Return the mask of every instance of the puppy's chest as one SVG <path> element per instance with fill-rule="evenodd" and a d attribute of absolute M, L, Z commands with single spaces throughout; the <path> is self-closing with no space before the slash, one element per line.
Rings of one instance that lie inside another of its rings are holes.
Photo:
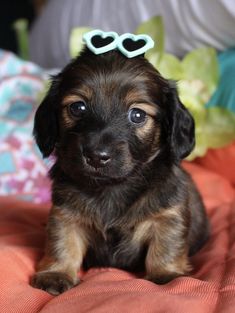
<path fill-rule="evenodd" d="M 142 256 L 144 252 L 144 247 L 140 245 L 133 244 L 131 238 L 132 238 L 131 234 L 123 233 L 120 229 L 110 228 L 105 231 L 105 237 L 99 233 L 93 233 L 84 259 L 83 265 L 85 269 L 92 267 L 115 267 L 125 269 L 142 268 L 141 264 Z"/>
<path fill-rule="evenodd" d="M 131 208 L 132 204 L 136 200 L 133 198 L 131 198 L 127 195 L 119 193 L 106 191 L 95 195 L 92 197 L 88 197 L 85 195 L 80 195 L 80 205 L 77 209 L 81 218 L 87 220 L 88 223 L 97 225 L 97 228 L 100 228 L 104 230 L 122 228 L 122 226 L 131 224 L 131 220 L 134 222 Z"/>
<path fill-rule="evenodd" d="M 88 269 L 95 266 L 102 267 L 112 266 L 124 269 L 142 269 L 145 252 L 145 247 L 142 243 L 135 240 L 135 233 L 138 227 L 138 223 L 146 218 L 146 210 L 142 210 L 147 207 L 143 205 L 143 201 L 139 202 L 137 196 L 136 198 L 125 192 L 123 194 L 115 192 L 115 193 L 106 191 L 92 196 L 86 194 L 80 193 L 73 209 L 77 217 L 78 225 L 81 225 L 87 234 L 89 243 L 86 255 L 84 259 L 84 268 Z"/>

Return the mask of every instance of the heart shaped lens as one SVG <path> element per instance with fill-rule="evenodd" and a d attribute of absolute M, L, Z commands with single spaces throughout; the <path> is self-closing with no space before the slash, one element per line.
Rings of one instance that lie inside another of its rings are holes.
<path fill-rule="evenodd" d="M 108 45 L 114 41 L 114 37 L 113 39 L 111 36 L 104 38 L 100 37 L 102 36 L 96 35 L 91 38 L 91 42 L 95 48 L 100 48 Z"/>
<path fill-rule="evenodd" d="M 133 40 L 129 38 L 125 39 L 122 43 L 122 44 L 126 50 L 130 51 L 134 51 L 139 49 L 145 46 L 146 45 L 146 41 L 142 39 L 140 39 L 136 41 Z"/>

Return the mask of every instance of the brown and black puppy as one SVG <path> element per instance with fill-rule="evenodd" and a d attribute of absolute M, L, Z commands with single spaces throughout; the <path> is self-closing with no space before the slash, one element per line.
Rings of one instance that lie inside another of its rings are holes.
<path fill-rule="evenodd" d="M 98 56 L 85 49 L 83 53 L 54 78 L 50 90 L 36 113 L 34 133 L 38 145 L 45 158 L 54 153 L 56 161 L 49 174 L 53 181 L 52 196 L 53 204 L 48 221 L 46 251 L 32 280 L 32 285 L 58 295 L 78 283 L 77 272 L 82 266 L 85 270 L 91 267 L 114 267 L 132 271 L 142 271 L 146 273 L 146 278 L 157 283 L 164 283 L 178 276 L 187 274 L 191 269 L 188 257 L 194 253 L 201 247 L 208 237 L 208 222 L 201 199 L 190 177 L 180 168 L 180 161 L 190 153 L 194 146 L 194 121 L 179 99 L 174 85 L 163 78 L 143 56 L 128 59 L 116 50 Z"/>

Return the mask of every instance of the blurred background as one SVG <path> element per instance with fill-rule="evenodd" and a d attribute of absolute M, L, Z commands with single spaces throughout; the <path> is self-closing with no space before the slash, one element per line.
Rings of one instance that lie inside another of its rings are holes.
<path fill-rule="evenodd" d="M 42 156 L 35 145 L 32 134 L 34 114 L 50 83 L 49 76 L 61 70 L 70 60 L 78 55 L 82 48 L 82 35 L 89 30 L 98 28 L 107 31 L 115 31 L 121 34 L 126 32 L 149 34 L 155 41 L 155 47 L 144 55 L 165 78 L 176 80 L 180 98 L 193 115 L 196 123 L 196 146 L 188 161 L 201 162 L 213 170 L 220 171 L 228 177 L 235 180 L 230 162 L 234 164 L 235 151 L 225 154 L 231 158 L 225 161 L 219 154 L 222 149 L 230 149 L 234 145 L 235 135 L 235 7 L 233 0 L 82 0 L 2 0 L 0 14 L 0 195 L 16 195 L 35 202 L 47 202 L 50 198 L 50 184 L 46 176 L 53 160 L 42 160 Z"/>
<path fill-rule="evenodd" d="M 40 13 L 44 6 L 46 2 L 45 0 L 1 0 L 0 21 L 0 48 L 2 49 L 9 50 L 13 52 L 18 53 L 19 52 L 17 40 L 15 31 L 13 25 L 15 21 L 21 18 L 25 18 L 28 21 L 30 29 L 32 24 L 32 23 Z"/>
<path fill-rule="evenodd" d="M 14 22 L 20 18 L 24 18 L 28 21 L 29 37 L 29 49 L 30 59 L 36 62 L 40 66 L 48 68 L 64 66 L 70 59 L 69 42 L 71 32 L 75 27 L 84 26 L 94 28 L 100 28 L 105 31 L 112 30 L 119 33 L 134 32 L 140 24 L 155 16 L 163 16 L 165 31 L 165 50 L 179 57 L 183 57 L 189 51 L 202 46 L 212 46 L 219 52 L 235 46 L 235 35 L 234 31 L 235 11 L 234 1 L 228 0 L 169 0 L 165 1 L 155 0 L 134 0 L 130 1 L 120 0 L 70 0 L 66 1 L 60 0 L 2 0 L 0 14 L 0 48 L 19 53 L 17 42 L 16 33 L 13 27 Z"/>

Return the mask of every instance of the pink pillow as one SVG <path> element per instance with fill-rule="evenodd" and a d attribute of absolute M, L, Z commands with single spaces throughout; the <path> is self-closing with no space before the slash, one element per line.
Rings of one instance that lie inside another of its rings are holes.
<path fill-rule="evenodd" d="M 235 186 L 235 142 L 230 145 L 223 148 L 217 149 L 210 149 L 204 158 L 197 158 L 195 162 L 212 171 L 217 173 L 226 178 Z"/>

